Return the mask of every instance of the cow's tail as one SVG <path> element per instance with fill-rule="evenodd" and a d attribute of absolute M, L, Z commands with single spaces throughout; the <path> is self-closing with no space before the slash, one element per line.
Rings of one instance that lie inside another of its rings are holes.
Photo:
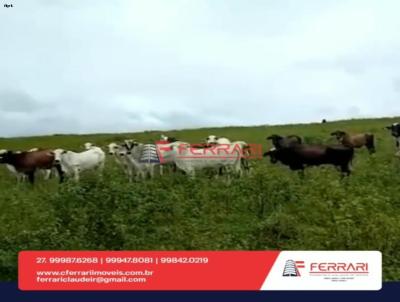
<path fill-rule="evenodd" d="M 374 139 L 374 135 L 372 134 L 367 134 L 365 135 L 366 139 L 366 146 L 370 154 L 374 153 L 376 152 Z"/>
<path fill-rule="evenodd" d="M 350 150 L 350 155 L 349 164 L 352 166 L 353 161 L 355 152 L 354 149 L 355 148 L 350 148 L 351 152 Z"/>
<path fill-rule="evenodd" d="M 245 157 L 249 157 L 251 154 L 251 147 L 247 144 L 246 143 L 243 147 L 243 154 Z"/>

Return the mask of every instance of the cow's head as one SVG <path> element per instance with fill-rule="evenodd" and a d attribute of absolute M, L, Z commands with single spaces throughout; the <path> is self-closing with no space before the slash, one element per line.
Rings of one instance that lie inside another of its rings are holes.
<path fill-rule="evenodd" d="M 123 157 L 129 154 L 131 154 L 130 150 L 129 152 L 128 149 L 124 146 L 122 145 L 118 147 L 118 155 L 121 157 Z"/>
<path fill-rule="evenodd" d="M 108 151 L 109 155 L 113 155 L 117 154 L 119 148 L 118 144 L 114 143 L 110 143 L 108 146 Z"/>
<path fill-rule="evenodd" d="M 139 145 L 137 141 L 130 139 L 132 140 L 125 140 L 123 144 L 119 147 L 122 147 L 122 149 L 125 149 L 124 154 L 128 154 L 128 155 L 132 153 L 133 149 Z M 121 153 L 120 155 L 122 155 Z"/>
<path fill-rule="evenodd" d="M 280 147 L 281 139 L 282 141 L 283 137 L 279 135 L 275 134 L 271 135 L 267 137 L 266 136 L 266 140 L 271 140 L 272 143 L 276 148 Z"/>
<path fill-rule="evenodd" d="M 269 155 L 270 159 L 270 162 L 274 164 L 277 163 L 278 159 L 277 161 L 277 157 L 276 155 L 278 151 L 277 149 L 273 147 L 274 148 L 272 148 L 268 151 L 263 154 L 264 157 L 268 157 Z"/>
<path fill-rule="evenodd" d="M 204 140 L 206 141 L 206 145 L 208 146 L 217 144 L 218 142 L 219 137 L 218 137 L 214 135 L 210 135 Z"/>
<path fill-rule="evenodd" d="M 12 156 L 13 152 L 8 150 L 3 149 L 1 150 L 0 151 L 0 163 L 8 163 L 11 156 Z"/>
<path fill-rule="evenodd" d="M 67 153 L 67 151 L 63 149 L 56 149 L 54 150 L 53 151 L 54 159 L 54 163 L 56 164 L 60 164 L 62 159 L 62 156 Z"/>
<path fill-rule="evenodd" d="M 393 123 L 392 125 L 384 127 L 387 129 L 391 131 L 392 136 L 397 137 L 395 138 L 400 137 L 400 123 Z"/>
<path fill-rule="evenodd" d="M 179 140 L 174 137 L 168 137 L 167 141 L 170 143 L 176 142 Z"/>
<path fill-rule="evenodd" d="M 121 145 L 127 148 L 128 150 L 132 150 L 134 147 L 138 146 L 138 142 L 137 142 L 133 139 L 127 139 L 129 140 L 125 140 L 123 144 Z"/>
<path fill-rule="evenodd" d="M 160 139 L 160 141 L 164 141 L 167 142 L 169 138 L 168 137 L 168 136 L 161 134 Z"/>
<path fill-rule="evenodd" d="M 346 134 L 346 132 L 339 130 L 333 132 L 329 135 L 336 137 L 336 139 L 340 141 Z"/>
<path fill-rule="evenodd" d="M 84 148 L 87 150 L 88 150 L 95 145 L 89 142 L 87 142 L 84 144 Z"/>

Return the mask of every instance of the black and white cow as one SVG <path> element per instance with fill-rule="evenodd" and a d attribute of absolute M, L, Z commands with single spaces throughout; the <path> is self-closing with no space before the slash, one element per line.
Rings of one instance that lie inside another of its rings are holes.
<path fill-rule="evenodd" d="M 400 123 L 393 123 L 392 125 L 384 127 L 389 130 L 390 130 L 393 137 L 395 138 L 396 142 L 396 146 L 399 150 L 400 152 Z"/>

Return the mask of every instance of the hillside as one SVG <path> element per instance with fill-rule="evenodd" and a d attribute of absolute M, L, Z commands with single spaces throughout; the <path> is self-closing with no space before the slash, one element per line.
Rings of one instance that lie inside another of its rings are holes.
<path fill-rule="evenodd" d="M 250 175 L 233 180 L 231 184 L 204 173 L 192 180 L 179 173 L 139 182 L 129 183 L 119 167 L 112 160 L 108 160 L 103 178 L 93 173 L 86 173 L 79 184 L 68 181 L 60 186 L 55 178 L 48 181 L 40 180 L 33 188 L 27 183 L 18 184 L 4 166 L 0 166 L 0 280 L 15 280 L 17 273 L 17 251 L 26 249 L 99 250 L 264 250 L 272 249 L 295 250 L 380 250 L 384 254 L 384 280 L 400 280 L 400 177 L 400 160 L 394 156 L 395 150 L 393 138 L 384 127 L 400 118 L 381 118 L 330 122 L 323 124 L 301 124 L 269 126 L 212 128 L 166 131 L 168 135 L 194 143 L 200 142 L 210 134 L 225 136 L 233 140 L 244 140 L 250 143 L 262 143 L 265 149 L 269 146 L 264 138 L 271 134 L 297 134 L 304 137 L 307 142 L 333 142 L 328 133 L 339 129 L 351 132 L 373 132 L 376 137 L 377 153 L 371 156 L 366 150 L 357 150 L 353 165 L 353 174 L 348 178 L 341 180 L 338 171 L 330 167 L 307 168 L 304 179 L 280 164 L 274 165 L 267 160 L 255 160 L 251 162 L 253 168 Z M 84 142 L 91 142 L 104 147 L 110 142 L 132 137 L 142 142 L 158 140 L 161 132 L 153 131 L 144 133 L 69 135 L 0 139 L 0 148 L 20 150 L 36 147 L 62 148 L 80 150 Z"/>
<path fill-rule="evenodd" d="M 111 134 L 95 134 L 71 135 L 58 134 L 47 136 L 39 136 L 8 138 L 0 138 L 0 149 L 19 149 L 23 150 L 35 147 L 52 148 L 60 147 L 65 148 L 81 148 L 83 143 L 89 141 L 99 145 L 105 145 L 110 142 L 119 141 L 128 138 L 133 138 L 143 142 L 153 142 L 159 139 L 161 133 L 166 133 L 170 136 L 176 137 L 184 141 L 195 143 L 203 142 L 205 137 L 211 134 L 228 137 L 234 140 L 245 140 L 252 143 L 265 143 L 265 137 L 274 133 L 285 134 L 297 134 L 304 137 L 317 140 L 326 141 L 329 137 L 330 133 L 338 129 L 347 130 L 350 132 L 371 132 L 377 135 L 378 140 L 390 140 L 391 138 L 383 128 L 384 126 L 400 120 L 400 116 L 390 118 L 362 119 L 343 120 L 330 122 L 324 124 L 319 123 L 301 124 L 271 125 L 251 126 L 191 129 L 162 131 L 153 131 Z"/>

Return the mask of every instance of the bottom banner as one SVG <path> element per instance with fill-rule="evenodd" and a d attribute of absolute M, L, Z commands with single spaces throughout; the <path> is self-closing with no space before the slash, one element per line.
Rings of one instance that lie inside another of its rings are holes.
<path fill-rule="evenodd" d="M 211 251 L 55 251 L 24 251 L 19 253 L 19 289 L 32 291 L 43 290 L 198 290 L 380 290 L 382 281 L 381 264 L 381 253 L 376 251 Z"/>
<path fill-rule="evenodd" d="M 283 251 L 279 255 L 261 288 L 263 290 L 380 290 L 382 286 L 382 257 L 380 252 L 376 251 Z"/>

